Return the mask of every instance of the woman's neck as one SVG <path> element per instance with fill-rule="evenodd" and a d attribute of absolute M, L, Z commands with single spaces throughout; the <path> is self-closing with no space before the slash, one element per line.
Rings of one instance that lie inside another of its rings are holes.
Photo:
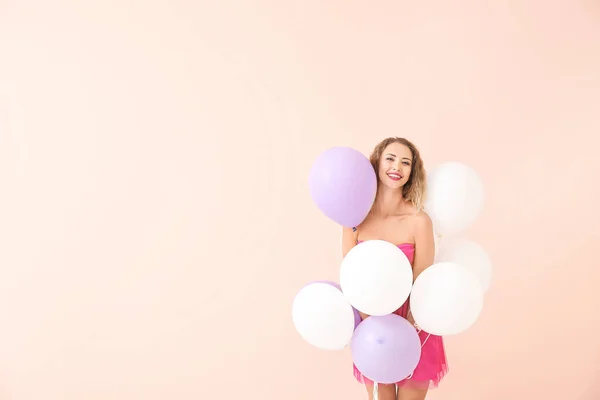
<path fill-rule="evenodd" d="M 379 185 L 375 203 L 372 209 L 375 216 L 380 217 L 385 217 L 397 214 L 400 208 L 405 202 L 402 192 L 402 188 L 396 189 L 392 189 L 384 185 Z"/>

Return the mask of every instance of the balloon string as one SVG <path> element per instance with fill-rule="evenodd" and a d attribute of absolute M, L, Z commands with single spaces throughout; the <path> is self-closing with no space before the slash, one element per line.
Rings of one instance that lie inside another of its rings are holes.
<path fill-rule="evenodd" d="M 421 345 L 421 348 L 423 348 L 423 347 L 431 335 L 431 334 L 428 333 L 427 337 L 426 338 Z M 419 334 L 423 331 L 419 328 L 417 331 L 417 334 Z"/>
<path fill-rule="evenodd" d="M 421 348 L 423 348 L 423 347 L 431 335 L 432 334 L 428 334 L 426 338 L 421 345 Z M 406 378 L 407 379 L 409 379 L 413 377 L 414 371 Z M 420 329 L 418 329 L 417 334 L 419 334 L 422 330 Z"/>
<path fill-rule="evenodd" d="M 423 330 L 419 327 L 418 326 L 416 322 L 415 323 L 414 325 L 417 330 L 417 334 L 420 334 L 422 331 Z M 423 347 L 431 335 L 429 332 L 426 338 L 423 342 L 421 346 L 422 349 Z M 410 306 L 407 312 L 407 316 L 411 313 Z M 412 377 L 412 374 L 411 375 Z"/>
<path fill-rule="evenodd" d="M 378 400 L 378 383 L 376 382 L 374 382 L 373 395 L 373 400 Z"/>

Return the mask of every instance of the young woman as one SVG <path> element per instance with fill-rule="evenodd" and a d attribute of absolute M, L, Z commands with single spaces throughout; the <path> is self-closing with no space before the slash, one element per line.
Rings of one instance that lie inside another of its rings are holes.
<path fill-rule="evenodd" d="M 434 235 L 431 218 L 422 210 L 426 191 L 426 173 L 418 150 L 409 140 L 393 137 L 384 140 L 375 147 L 370 159 L 378 177 L 378 187 L 375 202 L 367 218 L 357 228 L 343 228 L 342 248 L 344 257 L 349 250 L 362 241 L 380 239 L 396 244 L 406 255 L 413 267 L 414 280 L 426 268 L 434 263 Z M 429 388 L 437 387 L 448 370 L 442 337 L 428 334 L 415 327 L 419 332 L 422 345 L 422 353 L 420 361 L 412 375 L 403 381 L 388 385 L 378 384 L 378 400 L 424 400 Z M 354 367 L 355 378 L 366 386 L 369 399 L 373 399 L 374 383 L 364 376 Z M 395 313 L 415 324 L 409 309 L 408 299 Z M 361 313 L 363 319 L 369 316 Z"/>

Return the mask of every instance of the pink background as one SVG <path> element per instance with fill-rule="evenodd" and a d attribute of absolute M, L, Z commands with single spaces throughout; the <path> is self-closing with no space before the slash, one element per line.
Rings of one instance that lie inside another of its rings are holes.
<path fill-rule="evenodd" d="M 447 340 L 451 370 L 442 387 L 428 396 L 432 400 L 600 399 L 600 302 L 598 154 L 600 123 L 600 4 L 590 1 L 335 1 L 145 1 L 0 0 L 0 396 L 1 400 L 192 399 L 363 399 L 365 390 L 353 380 L 350 352 L 330 353 L 314 349 L 300 339 L 291 322 L 291 302 L 297 290 L 313 279 L 339 279 L 340 229 L 320 214 L 309 197 L 307 179 L 312 160 L 329 146 L 346 145 L 368 153 L 386 135 L 403 135 L 418 143 L 428 168 L 447 160 L 464 161 L 480 173 L 487 191 L 485 211 L 467 235 L 485 247 L 494 262 L 494 276 L 481 319 L 471 330 Z"/>

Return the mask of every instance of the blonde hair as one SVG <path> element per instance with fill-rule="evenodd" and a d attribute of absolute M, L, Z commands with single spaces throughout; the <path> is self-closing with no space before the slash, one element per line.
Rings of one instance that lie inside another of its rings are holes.
<path fill-rule="evenodd" d="M 412 203 L 418 212 L 423 210 L 426 197 L 426 173 L 423 161 L 417 148 L 414 144 L 405 138 L 397 137 L 390 137 L 385 139 L 376 145 L 370 157 L 370 161 L 377 175 L 379 184 L 379 166 L 382 155 L 386 147 L 393 143 L 399 143 L 408 147 L 412 154 L 412 167 L 410 176 L 407 182 L 402 189 L 403 198 Z"/>

